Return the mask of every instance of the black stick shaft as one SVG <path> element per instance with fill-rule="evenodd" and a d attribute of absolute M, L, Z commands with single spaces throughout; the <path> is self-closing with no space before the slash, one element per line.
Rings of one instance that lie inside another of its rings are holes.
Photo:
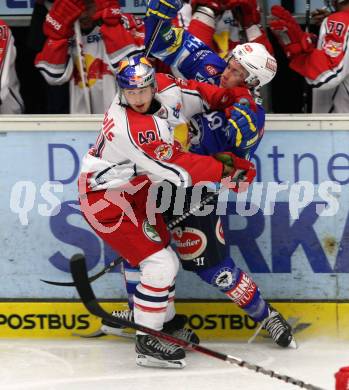
<path fill-rule="evenodd" d="M 157 36 L 162 26 L 163 22 L 162 18 L 161 20 L 160 18 L 153 31 L 146 48 L 145 47 L 145 52 L 144 56 L 147 57 L 148 57 L 150 53 Z"/>

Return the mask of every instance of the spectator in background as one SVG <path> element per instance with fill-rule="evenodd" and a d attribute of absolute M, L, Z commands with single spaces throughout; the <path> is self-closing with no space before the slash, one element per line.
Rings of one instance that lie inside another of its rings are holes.
<path fill-rule="evenodd" d="M 22 100 L 19 89 L 19 83 L 15 68 L 16 50 L 13 37 L 10 29 L 4 21 L 0 20 L 0 114 L 19 114 L 23 113 L 24 109 L 23 101 Z"/>
<path fill-rule="evenodd" d="M 250 42 L 260 43 L 267 47 L 268 51 L 272 54 L 273 50 L 265 32 L 260 24 L 260 12 L 256 0 L 224 0 L 220 1 L 214 0 L 193 0 L 192 5 L 194 10 L 192 20 L 187 31 L 201 40 L 220 55 L 224 57 L 237 45 L 241 43 Z"/>
<path fill-rule="evenodd" d="M 336 11 L 325 18 L 321 25 L 317 46 L 315 45 L 316 37 L 303 31 L 289 12 L 280 6 L 273 6 L 271 12 L 274 18 L 269 24 L 272 31 L 275 35 L 289 60 L 290 68 L 302 75 L 313 89 L 313 113 L 349 113 L 349 54 L 347 48 L 347 42 L 349 31 L 349 0 L 332 0 L 332 4 Z"/>
<path fill-rule="evenodd" d="M 52 7 L 53 0 L 36 0 L 34 5 L 30 23 L 29 32 L 26 32 L 25 47 L 24 53 L 26 62 L 29 62 L 29 67 L 27 64 L 25 70 L 27 77 L 24 78 L 22 85 L 23 89 L 23 97 L 26 102 L 26 109 L 29 113 L 34 114 L 38 113 L 43 114 L 69 114 L 69 81 L 59 85 L 50 85 L 42 76 L 38 69 L 34 65 L 36 55 L 43 49 L 47 37 L 43 34 L 43 24 L 49 9 Z M 30 92 L 34 86 L 37 92 L 36 101 L 30 100 Z M 30 80 L 27 73 L 30 72 Z M 29 91 L 26 96 L 25 90 Z M 27 68 L 32 67 L 32 69 Z"/>
<path fill-rule="evenodd" d="M 76 114 L 89 113 L 104 113 L 109 106 L 116 93 L 115 73 L 114 69 L 121 58 L 139 50 L 144 38 L 138 22 L 131 14 L 121 15 L 118 0 L 56 0 L 46 17 L 43 27 L 47 39 L 42 50 L 36 57 L 35 64 L 48 83 L 52 85 L 60 85 L 68 81 L 70 82 L 70 113 Z M 79 19 L 82 35 L 81 40 L 82 46 L 80 51 L 76 42 L 77 38 L 74 29 L 74 24 Z"/>

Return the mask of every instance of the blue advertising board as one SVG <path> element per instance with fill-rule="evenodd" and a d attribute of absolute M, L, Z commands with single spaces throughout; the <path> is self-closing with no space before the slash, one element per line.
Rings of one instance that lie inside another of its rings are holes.
<path fill-rule="evenodd" d="M 231 253 L 237 264 L 252 275 L 268 299 L 314 299 L 318 300 L 349 299 L 349 189 L 349 131 L 291 131 L 281 130 L 267 132 L 255 158 L 258 174 L 257 180 L 247 194 L 232 195 L 229 204 L 229 232 L 225 239 L 230 243 Z M 69 122 L 66 131 L 12 131 L 0 133 L 1 152 L 0 163 L 0 207 L 1 249 L 0 298 L 77 298 L 76 289 L 52 286 L 42 283 L 40 279 L 71 281 L 69 270 L 69 258 L 76 253 L 86 253 L 89 272 L 93 275 L 115 258 L 115 254 L 95 235 L 81 216 L 77 199 L 77 180 L 82 156 L 95 141 L 97 132 L 85 131 L 69 131 Z M 225 299 L 224 295 L 206 285 L 190 272 L 181 271 L 177 284 L 177 298 Z M 102 298 L 126 298 L 122 277 L 117 269 L 95 283 L 96 294 Z"/>

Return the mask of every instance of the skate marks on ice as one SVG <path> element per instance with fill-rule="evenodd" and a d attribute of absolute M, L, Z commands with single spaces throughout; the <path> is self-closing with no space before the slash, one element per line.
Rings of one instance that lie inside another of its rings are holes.
<path fill-rule="evenodd" d="M 188 352 L 186 357 L 187 367 L 182 370 L 153 369 L 136 366 L 133 340 L 123 339 L 117 340 L 111 339 L 56 340 L 38 339 L 18 340 L 14 339 L 0 340 L 0 390 L 98 390 L 119 390 L 207 390 L 228 388 L 240 388 L 246 390 L 291 390 L 297 387 L 237 366 L 228 365 L 223 362 L 200 354 Z M 349 362 L 349 353 L 348 342 L 321 341 L 301 342 L 297 350 L 280 348 L 267 342 L 255 343 L 251 346 L 244 343 L 211 343 L 203 342 L 203 344 L 218 351 L 236 356 L 262 366 L 330 390 L 334 388 L 334 373 Z"/>

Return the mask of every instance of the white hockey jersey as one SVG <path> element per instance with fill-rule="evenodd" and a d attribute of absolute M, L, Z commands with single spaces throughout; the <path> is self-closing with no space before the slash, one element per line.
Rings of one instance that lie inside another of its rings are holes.
<path fill-rule="evenodd" d="M 220 181 L 222 174 L 222 164 L 210 156 L 201 156 L 185 152 L 181 148 L 178 143 L 174 142 L 174 135 L 175 128 L 184 124 L 195 114 L 210 109 L 224 109 L 235 102 L 234 90 L 229 90 L 191 80 L 186 82 L 164 74 L 157 74 L 158 91 L 154 97 L 160 104 L 159 110 L 152 115 L 139 114 L 126 106 L 120 105 L 118 95 L 114 100 L 105 116 L 102 129 L 95 145 L 83 158 L 78 192 L 82 193 L 110 188 L 120 188 L 140 177 L 147 177 L 153 182 L 160 182 L 166 179 L 178 186 L 188 187 L 202 180 Z"/>
<path fill-rule="evenodd" d="M 20 94 L 19 87 L 20 87 L 15 68 L 16 50 L 14 43 L 14 39 L 10 30 L 6 23 L 0 20 L 0 114 L 21 114 L 24 110 L 24 105 Z"/>
<path fill-rule="evenodd" d="M 306 82 L 313 87 L 313 113 L 349 113 L 349 52 L 348 48 L 349 30 L 349 10 L 344 11 L 336 12 L 324 19 L 321 26 L 317 48 L 309 53 L 303 53 L 297 56 L 290 61 L 290 67 L 294 70 L 306 77 Z"/>

